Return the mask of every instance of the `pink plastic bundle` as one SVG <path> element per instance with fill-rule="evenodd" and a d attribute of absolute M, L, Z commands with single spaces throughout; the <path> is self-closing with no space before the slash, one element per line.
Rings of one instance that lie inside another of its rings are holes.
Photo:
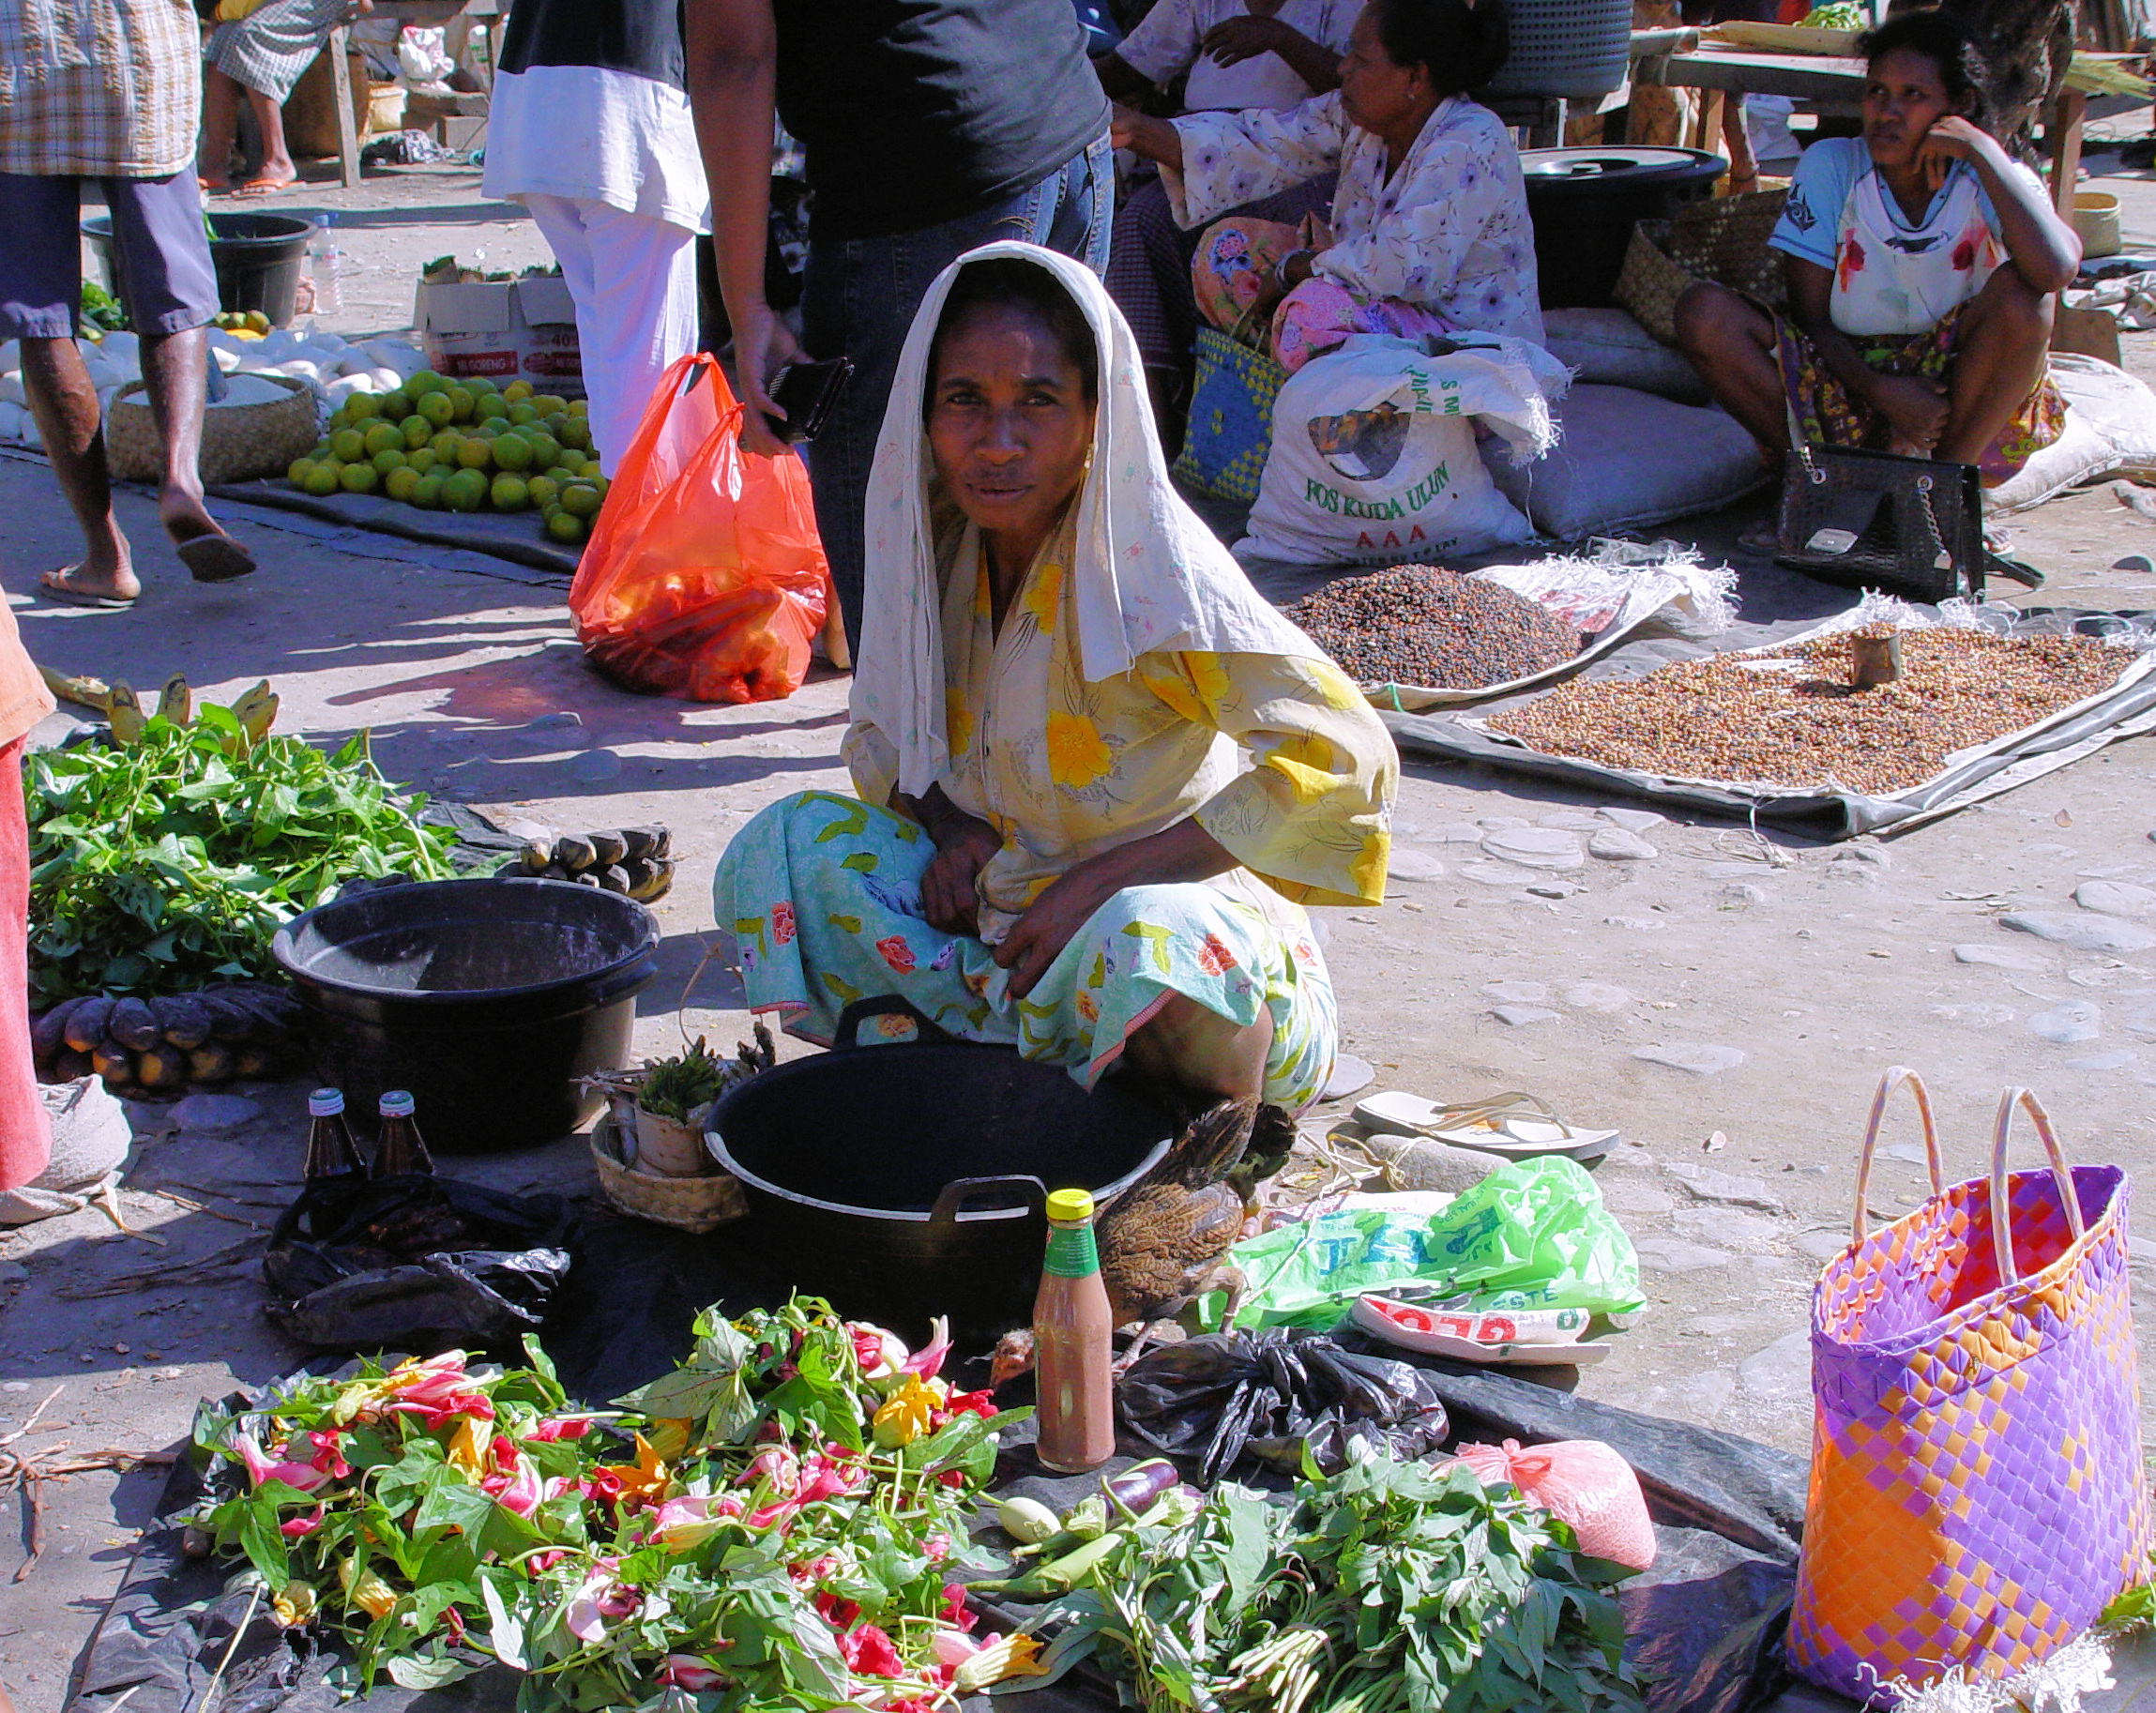
<path fill-rule="evenodd" d="M 1528 1500 L 1572 1526 L 1583 1553 L 1643 1570 L 1653 1565 L 1657 1541 L 1637 1477 L 1623 1458 L 1608 1445 L 1595 1441 L 1556 1442 L 1525 1448 L 1516 1440 L 1507 1439 L 1502 1446 L 1463 1445 L 1456 1454 L 1487 1485 L 1510 1482 Z"/>

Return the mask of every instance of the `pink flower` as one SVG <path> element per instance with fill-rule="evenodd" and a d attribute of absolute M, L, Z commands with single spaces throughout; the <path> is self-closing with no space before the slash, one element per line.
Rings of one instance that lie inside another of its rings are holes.
<path fill-rule="evenodd" d="M 495 1475 L 483 1478 L 479 1485 L 513 1514 L 528 1517 L 542 1504 L 558 1494 L 565 1483 L 561 1478 L 542 1480 L 533 1463 L 524 1460 L 519 1463 L 509 1476 Z"/>
<path fill-rule="evenodd" d="M 311 1493 L 331 1478 L 327 1473 L 308 1463 L 288 1460 L 272 1462 L 251 1436 L 243 1431 L 235 1430 L 230 1435 L 229 1444 L 232 1454 L 237 1457 L 246 1468 L 252 1483 L 257 1488 L 268 1481 L 280 1481 L 303 1493 Z"/>
<path fill-rule="evenodd" d="M 563 1625 L 585 1643 L 596 1643 L 603 1637 L 606 1623 L 633 1615 L 640 1604 L 640 1596 L 612 1575 L 617 1560 L 607 1555 L 595 1559 L 592 1569 L 563 1609 Z"/>
<path fill-rule="evenodd" d="M 864 1379 L 874 1381 L 889 1378 L 900 1372 L 909 1354 L 903 1343 L 892 1333 L 870 1323 L 848 1323 L 848 1329 Z"/>
<path fill-rule="evenodd" d="M 781 901 L 773 904 L 771 912 L 774 944 L 782 946 L 794 941 L 797 930 L 797 918 L 794 905 L 789 901 Z"/>
<path fill-rule="evenodd" d="M 405 1363 L 384 1379 L 383 1388 L 392 1396 L 387 1408 L 424 1416 L 429 1429 L 438 1429 L 455 1416 L 467 1415 L 485 1421 L 494 1418 L 491 1402 L 481 1393 L 470 1388 L 464 1367 L 464 1353 L 454 1349 L 422 1362 Z"/>
<path fill-rule="evenodd" d="M 534 1554 L 524 1561 L 526 1573 L 535 1578 L 543 1574 L 569 1555 L 566 1549 L 554 1549 Z"/>
<path fill-rule="evenodd" d="M 960 1631 L 970 1631 L 976 1621 L 975 1615 L 965 1606 L 965 1590 L 962 1584 L 951 1584 L 944 1585 L 945 1601 L 937 1614 L 945 1625 L 956 1627 Z"/>
<path fill-rule="evenodd" d="M 1216 934 L 1208 933 L 1205 937 L 1198 950 L 1197 961 L 1202 970 L 1208 975 L 1218 976 L 1236 966 L 1236 960 L 1232 951 Z"/>
<path fill-rule="evenodd" d="M 694 1693 L 722 1688 L 727 1680 L 723 1674 L 696 1656 L 674 1654 L 665 1657 L 654 1679 L 657 1684 Z"/>
<path fill-rule="evenodd" d="M 892 972 L 900 974 L 911 973 L 916 967 L 917 962 L 913 950 L 903 937 L 894 934 L 875 942 L 875 947 Z"/>
<path fill-rule="evenodd" d="M 823 1590 L 812 1597 L 812 1603 L 820 1615 L 836 1630 L 846 1630 L 858 1619 L 860 1609 L 855 1601 L 842 1599 L 827 1590 Z"/>
<path fill-rule="evenodd" d="M 838 1637 L 837 1645 L 842 1657 L 849 1668 L 858 1674 L 890 1678 L 898 1677 L 904 1672 L 904 1666 L 888 1634 L 874 1625 L 863 1624 Z"/>
<path fill-rule="evenodd" d="M 938 1533 L 926 1538 L 923 1543 L 923 1553 L 932 1563 L 941 1563 L 948 1557 L 951 1543 L 948 1535 Z"/>
<path fill-rule="evenodd" d="M 350 1466 L 342 1454 L 342 1436 L 333 1433 L 315 1431 L 299 1431 L 287 1437 L 283 1454 L 288 1459 L 306 1463 L 311 1467 L 334 1478 L 341 1478 L 350 1475 Z"/>
<path fill-rule="evenodd" d="M 947 1318 L 938 1316 L 932 1323 L 930 1342 L 902 1363 L 901 1372 L 925 1380 L 935 1377 L 951 1347 Z"/>
<path fill-rule="evenodd" d="M 746 1486 L 767 1481 L 781 1497 L 791 1497 L 801 1484 L 800 1462 L 789 1448 L 780 1446 L 770 1448 L 757 1454 L 745 1468 L 737 1483 Z"/>
<path fill-rule="evenodd" d="M 836 1554 L 825 1554 L 814 1559 L 789 1567 L 788 1575 L 796 1584 L 804 1585 L 827 1582 L 841 1572 L 844 1568 Z"/>
<path fill-rule="evenodd" d="M 527 1436 L 531 1441 L 542 1443 L 563 1440 L 574 1440 L 583 1438 L 589 1431 L 591 1424 L 588 1420 L 580 1418 L 549 1418 L 539 1423 Z"/>
<path fill-rule="evenodd" d="M 288 1539 L 301 1539 L 318 1530 L 324 1520 L 326 1508 L 318 1503 L 311 1514 L 296 1516 L 282 1521 L 279 1525 L 279 1533 Z"/>
<path fill-rule="evenodd" d="M 695 1547 L 742 1513 L 741 1501 L 731 1495 L 686 1495 L 663 1501 L 656 1509 L 647 1540 L 674 1552 Z"/>

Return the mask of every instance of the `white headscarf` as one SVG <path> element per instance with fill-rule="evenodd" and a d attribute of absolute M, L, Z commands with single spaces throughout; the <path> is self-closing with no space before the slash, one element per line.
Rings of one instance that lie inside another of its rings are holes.
<path fill-rule="evenodd" d="M 915 318 L 899 363 L 867 491 L 864 614 L 849 708 L 854 720 L 877 727 L 898 753 L 900 791 L 918 796 L 938 779 L 947 762 L 944 648 L 930 485 L 937 479 L 923 422 L 932 342 L 947 298 L 961 267 L 1003 257 L 1029 261 L 1052 274 L 1078 305 L 1093 331 L 1100 360 L 1092 462 L 1079 501 L 1070 587 L 1074 591 L 1081 674 L 1089 682 L 1124 675 L 1146 653 L 1172 649 L 1324 659 L 1324 652 L 1257 593 L 1237 563 L 1172 487 L 1143 379 L 1143 360 L 1133 333 L 1096 276 L 1080 263 L 1039 246 L 1007 240 L 978 248 L 943 271 L 930 287 Z"/>

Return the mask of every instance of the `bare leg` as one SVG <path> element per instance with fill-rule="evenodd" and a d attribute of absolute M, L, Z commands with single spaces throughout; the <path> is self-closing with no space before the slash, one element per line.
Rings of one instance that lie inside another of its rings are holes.
<path fill-rule="evenodd" d="M 1249 1025 L 1237 1025 L 1187 996 L 1176 993 L 1127 1040 L 1126 1055 L 1134 1069 L 1150 1078 L 1215 1101 L 1263 1098 L 1266 1065 L 1274 1037 L 1270 1016 L 1263 1013 Z"/>
<path fill-rule="evenodd" d="M 202 131 L 198 154 L 198 175 L 207 189 L 229 189 L 230 168 L 236 127 L 237 105 L 242 87 L 230 75 L 214 67 L 206 67 L 204 75 Z"/>
<path fill-rule="evenodd" d="M 1702 282 L 1688 289 L 1677 303 L 1674 318 L 1677 341 L 1719 402 L 1748 430 L 1762 447 L 1762 463 L 1775 465 L 1788 447 L 1787 413 L 1772 321 L 1738 294 L 1719 285 Z"/>
<path fill-rule="evenodd" d="M 131 599 L 142 588 L 132 570 L 129 546 L 114 516 L 99 402 L 78 347 L 71 339 L 23 339 L 21 345 L 24 391 L 56 478 L 84 532 L 88 550 L 83 563 L 65 573 L 64 587 L 84 594 Z"/>
<path fill-rule="evenodd" d="M 199 327 L 182 332 L 141 339 L 140 350 L 147 394 L 166 456 L 159 495 L 159 520 L 197 580 L 219 581 L 253 570 L 251 555 L 223 532 L 205 508 L 199 470 L 205 388 L 206 332 Z"/>
<path fill-rule="evenodd" d="M 298 175 L 288 151 L 280 105 L 265 93 L 246 87 L 246 95 L 261 133 L 263 144 L 263 158 L 255 181 L 280 185 L 296 182 Z"/>
<path fill-rule="evenodd" d="M 2044 374 L 2056 301 L 2050 295 L 2035 293 L 2011 265 L 1999 267 L 1962 313 L 1951 371 L 1949 417 L 1933 456 L 1944 461 L 1973 464 L 2010 422 Z"/>

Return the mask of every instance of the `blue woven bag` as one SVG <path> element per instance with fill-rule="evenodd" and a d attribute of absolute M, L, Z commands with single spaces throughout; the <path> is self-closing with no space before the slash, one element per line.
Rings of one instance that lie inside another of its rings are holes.
<path fill-rule="evenodd" d="M 1209 497 L 1253 504 L 1270 444 L 1274 401 L 1288 373 L 1276 360 L 1212 327 L 1204 327 L 1197 333 L 1195 376 L 1184 443 L 1173 474 L 1185 486 Z"/>

